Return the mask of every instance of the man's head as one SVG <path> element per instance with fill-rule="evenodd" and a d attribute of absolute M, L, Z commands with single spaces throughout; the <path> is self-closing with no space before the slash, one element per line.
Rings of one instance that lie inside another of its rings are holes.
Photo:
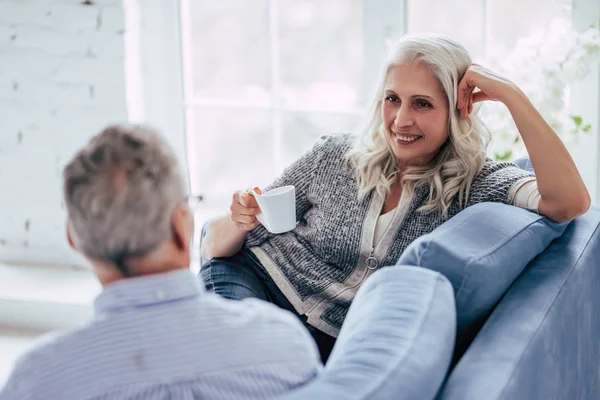
<path fill-rule="evenodd" d="M 188 267 L 190 262 L 190 243 L 193 231 L 193 219 L 186 202 L 186 187 L 182 178 L 175 155 L 167 143 L 151 128 L 136 126 L 109 126 L 97 135 L 68 163 L 63 172 L 64 184 L 64 196 L 68 214 L 67 232 L 69 241 L 73 248 L 82 253 L 91 261 L 102 283 L 107 283 L 125 276 L 141 275 Z"/>

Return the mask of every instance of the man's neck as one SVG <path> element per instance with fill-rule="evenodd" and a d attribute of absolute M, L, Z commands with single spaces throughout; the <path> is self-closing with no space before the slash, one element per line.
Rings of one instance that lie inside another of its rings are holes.
<path fill-rule="evenodd" d="M 122 281 L 128 279 L 133 279 L 137 277 L 156 275 L 173 271 L 189 269 L 189 266 L 180 263 L 176 264 L 176 263 L 159 267 L 158 266 L 154 267 L 150 266 L 146 267 L 140 266 L 136 266 L 133 268 L 129 268 L 131 275 L 125 278 L 117 269 L 114 265 L 106 264 L 102 265 L 94 265 L 94 270 L 99 281 L 102 286 L 105 287 L 119 281 Z"/>

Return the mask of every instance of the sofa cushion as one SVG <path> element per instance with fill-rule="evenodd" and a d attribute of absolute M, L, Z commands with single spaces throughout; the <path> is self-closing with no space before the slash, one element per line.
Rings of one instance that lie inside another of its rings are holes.
<path fill-rule="evenodd" d="M 567 224 L 555 223 L 544 217 L 517 207 L 496 203 L 481 203 L 465 209 L 429 234 L 420 237 L 407 248 L 398 261 L 399 265 L 414 265 L 438 271 L 448 278 L 453 286 L 456 298 L 457 316 L 457 338 L 455 359 L 461 355 L 477 333 L 489 313 L 505 292 L 527 265 L 550 244 L 552 240 L 560 236 Z"/>
<path fill-rule="evenodd" d="M 513 163 L 522 169 L 531 172 L 535 172 L 532 165 L 529 157 L 528 156 L 524 156 L 513 161 Z"/>
<path fill-rule="evenodd" d="M 284 400 L 325 399 L 386 399 L 427 400 L 435 397 L 447 373 L 454 347 L 456 323 L 453 290 L 447 279 L 440 274 L 426 269 L 409 266 L 393 266 L 377 271 L 361 286 L 349 310 L 331 355 L 321 375 L 314 381 L 302 388 L 285 396 Z"/>

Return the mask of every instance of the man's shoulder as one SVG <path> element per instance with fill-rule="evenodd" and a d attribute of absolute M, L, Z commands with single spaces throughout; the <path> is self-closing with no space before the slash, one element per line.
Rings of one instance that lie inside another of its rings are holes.
<path fill-rule="evenodd" d="M 242 300 L 234 300 L 226 299 L 214 294 L 208 294 L 204 296 L 205 303 L 212 308 L 218 310 L 222 315 L 228 319 L 237 318 L 240 324 L 246 324 L 250 326 L 259 326 L 263 323 L 274 323 L 290 329 L 297 329 L 302 326 L 299 320 L 290 312 L 282 309 L 273 304 L 259 299 L 249 298 Z"/>
<path fill-rule="evenodd" d="M 316 346 L 312 337 L 299 319 L 294 314 L 275 305 L 258 299 L 230 300 L 214 295 L 207 298 L 213 308 L 218 311 L 218 318 L 211 323 L 221 325 L 228 330 L 232 329 L 245 337 L 248 344 L 255 340 L 257 344 L 264 343 L 264 338 L 269 338 L 269 346 L 279 346 L 285 348 L 291 348 L 295 347 L 299 350 L 316 350 Z"/>
<path fill-rule="evenodd" d="M 46 361 L 50 357 L 54 358 L 61 353 L 62 348 L 63 349 L 68 351 L 70 345 L 69 344 L 73 335 L 73 331 L 55 331 L 45 334 L 36 339 L 22 354 L 19 358 L 16 363 L 17 366 L 34 364 Z"/>
<path fill-rule="evenodd" d="M 72 345 L 77 341 L 73 337 L 73 331 L 56 331 L 44 335 L 34 341 L 30 347 L 26 348 L 16 361 L 13 369 L 4 389 L 11 393 L 15 392 L 35 398 L 32 392 L 43 393 L 46 384 L 51 384 L 53 381 L 53 374 L 59 374 L 62 370 L 63 360 L 62 356 L 68 354 L 74 350 Z"/>

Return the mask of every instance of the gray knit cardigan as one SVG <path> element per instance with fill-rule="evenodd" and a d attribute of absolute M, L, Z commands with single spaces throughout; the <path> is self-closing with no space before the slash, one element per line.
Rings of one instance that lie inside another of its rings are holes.
<path fill-rule="evenodd" d="M 445 221 L 440 213 L 423 213 L 416 210 L 428 199 L 429 187 L 418 188 L 412 197 L 402 196 L 391 223 L 376 247 L 372 245 L 375 226 L 385 199 L 374 191 L 362 201 L 358 201 L 355 171 L 345 158 L 355 139 L 351 134 L 324 137 L 310 150 L 284 171 L 283 175 L 265 189 L 293 184 L 296 189 L 297 226 L 293 231 L 276 235 L 269 233 L 262 225 L 247 234 L 245 244 L 258 258 L 274 281 L 300 314 L 307 316 L 309 324 L 330 335 L 337 336 L 349 306 L 357 290 L 369 275 L 382 266 L 394 265 L 407 246 L 417 238 L 430 232 Z M 488 159 L 473 181 L 467 206 L 482 202 L 510 203 L 515 185 L 533 175 L 510 163 L 499 163 Z M 449 218 L 461 211 L 456 198 L 449 209 Z"/>

